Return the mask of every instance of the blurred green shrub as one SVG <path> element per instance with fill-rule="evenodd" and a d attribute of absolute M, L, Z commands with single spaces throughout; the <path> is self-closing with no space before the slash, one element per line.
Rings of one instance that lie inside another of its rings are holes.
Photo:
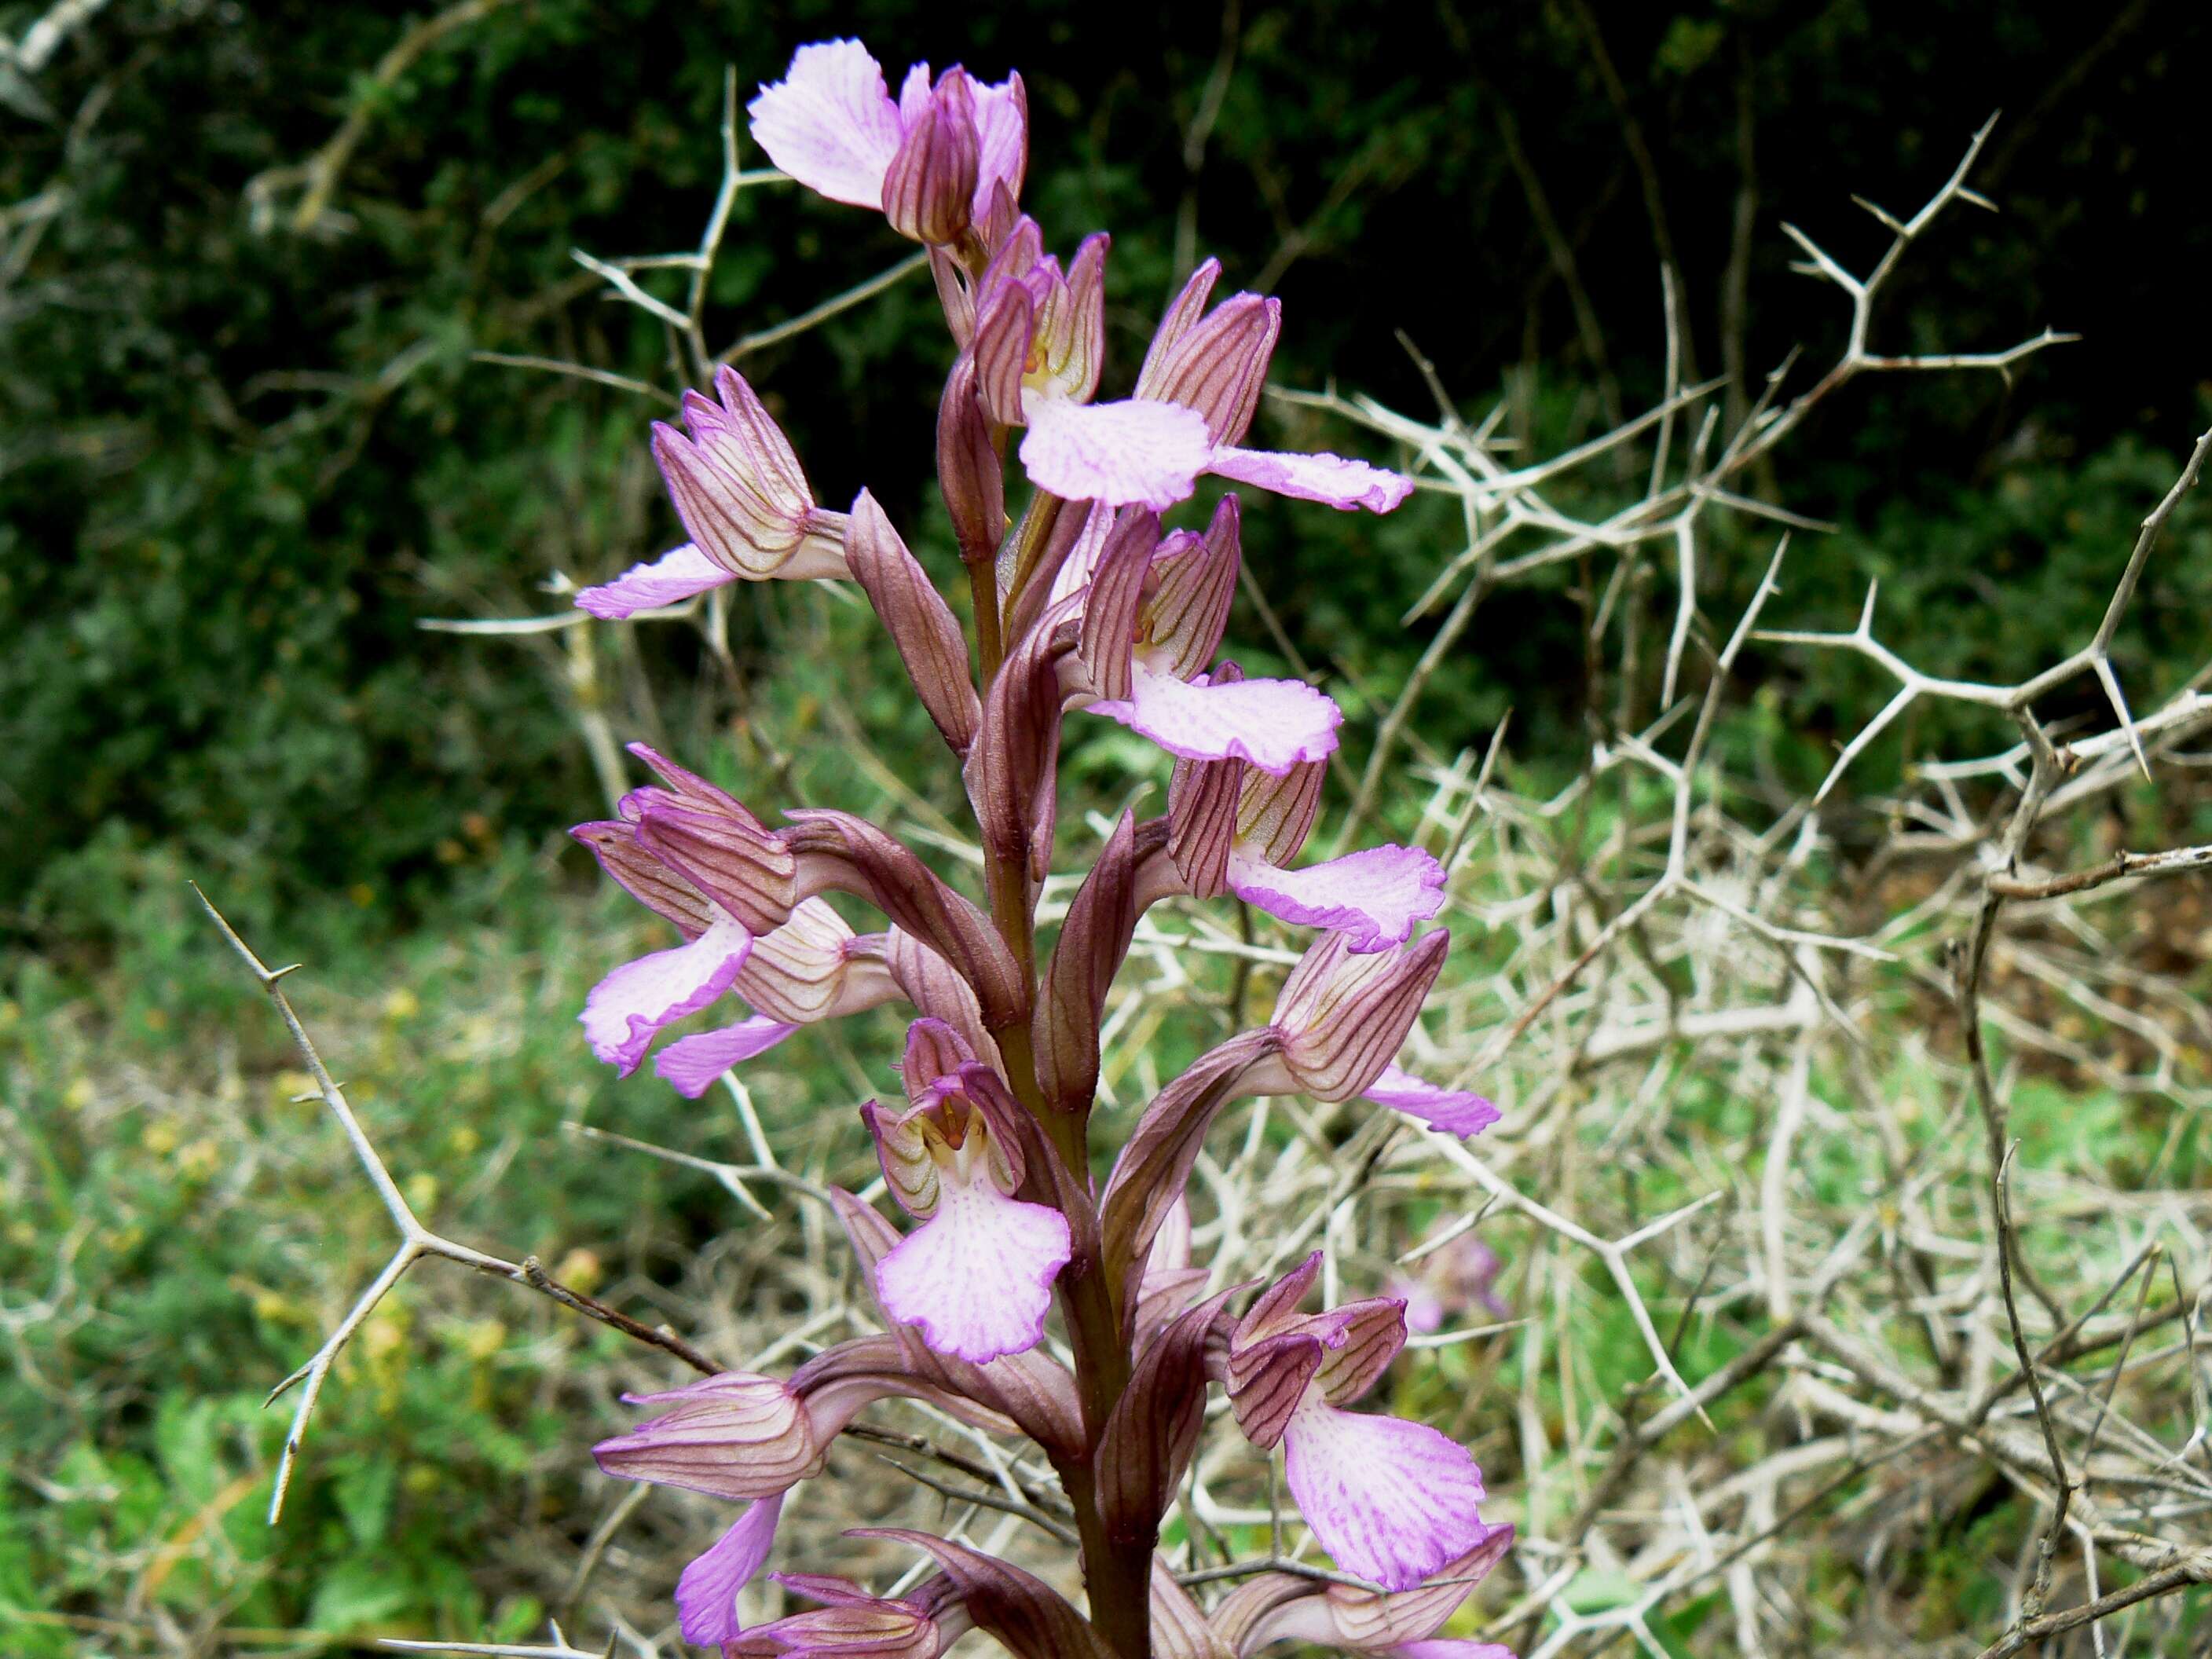
<path fill-rule="evenodd" d="M 281 897 L 366 890 L 379 924 L 403 925 L 452 887 L 454 846 L 556 830 L 596 794 L 557 682 L 518 649 L 417 633 L 418 618 L 549 609 L 548 571 L 596 578 L 667 544 L 674 528 L 643 455 L 648 401 L 599 386 L 471 362 L 475 349 L 539 353 L 666 381 L 658 325 L 599 295 L 568 258 L 690 246 L 714 187 L 723 65 L 749 90 L 804 39 L 858 32 L 893 64 L 920 56 L 1024 69 L 1041 141 L 1030 202 L 1059 245 L 1103 222 L 1116 229 L 1111 323 L 1125 373 L 1182 257 L 1218 251 L 1233 282 L 1270 283 L 1291 307 L 1278 379 L 1368 389 L 1408 410 L 1428 397 L 1392 336 L 1404 328 L 1472 405 L 1503 385 L 1530 443 L 1575 441 L 1653 392 L 1660 362 L 1656 246 L 1681 264 L 1695 362 L 1758 374 L 1802 339 L 1818 357 L 1842 321 L 1835 295 L 1796 284 L 1775 220 L 1799 219 L 1854 257 L 1852 192 L 1917 201 L 1989 108 L 2012 107 L 1980 179 L 2008 208 L 1918 252 L 1881 331 L 1903 346 L 1988 347 L 2052 324 L 2089 330 L 2090 343 L 2038 361 L 2013 393 L 1985 375 L 1848 396 L 1783 460 L 1781 495 L 1847 528 L 1800 554 L 1791 601 L 1846 614 L 1867 574 L 1883 574 L 1903 632 L 1958 644 L 2067 641 L 2189 428 L 2195 368 L 2173 346 L 2209 249 L 2187 156 L 2155 139 L 2186 123 L 2212 16 L 2166 8 L 2100 20 L 2067 8 L 1920 4 L 1905 28 L 1875 0 L 1592 10 L 1563 3 L 1472 26 L 1455 8 L 1382 9 L 1340 1 L 1115 14 L 1111 51 L 1084 12 L 1036 0 L 952 18 L 908 0 L 788 0 L 728 10 L 638 0 L 517 0 L 470 16 L 380 84 L 378 59 L 429 16 L 377 5 L 116 0 L 0 100 L 0 930 L 53 946 L 112 939 L 104 890 L 169 848 L 252 920 Z M 910 527 L 934 497 L 920 466 L 938 370 L 918 282 L 751 362 L 835 504 L 867 481 Z M 1371 529 L 1259 514 L 1252 544 L 1296 639 L 1323 642 L 1369 699 L 1388 697 L 1424 638 L 1396 617 L 1460 532 L 1434 507 Z M 1510 698 L 1532 745 L 1579 739 L 1582 702 L 1565 569 L 1551 589 L 1500 595 L 1426 705 L 1438 749 L 1480 738 Z M 903 252 L 880 224 L 770 187 L 743 195 L 710 296 L 719 338 L 793 314 Z M 640 648 L 702 744 L 783 643 L 772 607 L 738 606 L 737 687 L 713 674 L 680 629 L 641 635 Z M 1776 686 L 1785 763 L 1818 768 L 1846 668 L 1805 662 Z M 305 228 L 300 166 L 356 113 L 360 139 Z M 2191 576 L 2129 647 L 2154 681 Z M 1657 222 L 1631 161 L 1633 137 L 1656 155 Z M 1199 132 L 1203 88 L 1225 65 L 1218 118 Z"/>

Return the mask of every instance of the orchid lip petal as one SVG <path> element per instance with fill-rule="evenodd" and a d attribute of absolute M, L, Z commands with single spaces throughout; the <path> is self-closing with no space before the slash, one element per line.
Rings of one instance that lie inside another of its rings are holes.
<path fill-rule="evenodd" d="M 783 1023 L 757 1014 L 732 1025 L 684 1037 L 667 1046 L 654 1059 L 655 1073 L 687 1098 L 698 1099 L 734 1066 L 773 1048 L 800 1028 L 797 1024 Z"/>
<path fill-rule="evenodd" d="M 1176 756 L 1195 760 L 1239 759 L 1278 775 L 1301 763 L 1322 759 L 1336 749 L 1342 713 L 1322 692 L 1296 680 L 1245 680 L 1208 684 L 1203 677 L 1187 682 L 1152 672 L 1140 659 L 1133 665 L 1129 698 L 1094 702 L 1090 708 L 1133 729 Z"/>
<path fill-rule="evenodd" d="M 1203 416 L 1177 405 L 1136 401 L 1084 404 L 1066 398 L 1031 393 L 1023 400 L 1029 428 L 1019 447 L 1020 459 L 1034 484 L 1063 498 L 1116 506 L 1143 505 L 1163 510 L 1190 496 L 1211 453 Z"/>
<path fill-rule="evenodd" d="M 985 1183 L 963 1186 L 944 1182 L 935 1213 L 890 1252 L 877 1267 L 877 1287 L 884 1309 L 895 1320 L 920 1328 L 929 1346 L 977 1364 L 1028 1350 L 1042 1339 L 1054 1280 L 1073 1252 L 1068 1221 L 1057 1210 L 1005 1197 Z"/>
<path fill-rule="evenodd" d="M 695 941 L 621 964 L 602 979 L 587 997 L 580 1019 L 595 1054 L 626 1076 L 637 1066 L 655 1035 L 668 1024 L 708 1006 L 731 988 L 750 951 L 753 936 L 738 922 L 723 915 Z"/>
<path fill-rule="evenodd" d="M 1419 923 L 1431 919 L 1443 908 L 1445 873 L 1434 857 L 1419 849 L 1392 845 L 1364 849 L 1326 862 L 1292 871 L 1279 868 L 1231 851 L 1226 876 L 1231 890 L 1273 916 L 1293 924 L 1324 927 L 1342 933 L 1352 953 L 1367 954 L 1406 943 Z"/>
<path fill-rule="evenodd" d="M 580 590 L 574 605 L 602 620 L 620 620 L 646 611 L 675 605 L 740 578 L 702 554 L 695 544 L 685 543 L 653 562 L 635 564 L 611 581 Z"/>
<path fill-rule="evenodd" d="M 675 1593 L 683 1640 L 699 1646 L 714 1646 L 735 1639 L 743 1629 L 737 1613 L 737 1595 L 758 1574 L 771 1549 L 784 1496 L 781 1494 L 754 1500 L 715 1543 L 684 1567 Z"/>
<path fill-rule="evenodd" d="M 1503 1114 L 1491 1101 L 1470 1091 L 1447 1090 L 1390 1064 L 1364 1091 L 1364 1098 L 1403 1113 L 1437 1129 L 1464 1139 L 1483 1131 L 1499 1121 Z"/>
<path fill-rule="evenodd" d="M 784 80 L 763 88 L 748 106 L 752 135 L 777 167 L 825 198 L 862 207 L 880 208 L 884 178 L 903 135 L 900 110 L 888 92 L 881 66 L 858 40 L 842 40 L 803 46 L 795 52 Z"/>
<path fill-rule="evenodd" d="M 1212 451 L 1208 470 L 1217 475 L 1293 498 L 1319 502 L 1343 510 L 1359 508 L 1379 514 L 1392 512 L 1406 500 L 1413 488 L 1413 480 L 1361 461 L 1326 453 L 1309 453 L 1249 450 L 1224 446 Z"/>
<path fill-rule="evenodd" d="M 1395 1418 L 1343 1411 L 1322 1402 L 1316 1391 L 1293 1412 L 1284 1437 L 1285 1480 L 1317 1540 L 1344 1569 L 1394 1591 L 1411 1589 L 1479 1541 L 1488 1530 L 1477 1509 L 1486 1496 L 1480 1471 L 1466 1449 L 1428 1425 Z"/>

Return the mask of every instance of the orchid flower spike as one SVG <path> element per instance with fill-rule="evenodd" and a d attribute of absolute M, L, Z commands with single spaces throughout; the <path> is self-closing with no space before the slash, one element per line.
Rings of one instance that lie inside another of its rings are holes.
<path fill-rule="evenodd" d="M 1314 1316 L 1296 1310 L 1319 1274 L 1322 1256 L 1316 1252 L 1256 1302 L 1231 1336 L 1224 1367 L 1232 1408 L 1247 1437 L 1263 1448 L 1284 1446 L 1285 1480 L 1316 1537 L 1346 1570 L 1395 1592 L 1409 1589 L 1490 1535 L 1477 1508 L 1486 1497 L 1480 1471 L 1467 1450 L 1424 1424 L 1344 1410 L 1370 1389 L 1405 1344 L 1404 1304 L 1381 1298 L 1347 1304 Z"/>
<path fill-rule="evenodd" d="M 995 86 L 976 82 L 957 65 L 933 82 L 927 64 L 915 64 L 893 100 L 881 66 L 858 40 L 840 40 L 799 47 L 782 81 L 764 86 L 748 106 L 753 137 L 777 167 L 820 195 L 848 204 L 882 210 L 899 234 L 933 246 L 957 245 L 973 225 L 987 222 L 1001 194 L 1009 205 L 1018 201 L 1027 161 L 1028 117 L 1026 92 L 1018 74 Z"/>
<path fill-rule="evenodd" d="M 1468 1451 L 1419 1424 L 1352 1411 L 1406 1343 L 1407 1304 L 1388 1296 L 1303 1314 L 1318 1255 L 1233 1314 L 1247 1287 L 1214 1288 L 1188 1199 L 1211 1128 L 1231 1102 L 1261 1095 L 1368 1101 L 1462 1137 L 1498 1119 L 1492 1103 L 1400 1068 L 1446 955 L 1443 869 L 1419 848 L 1382 846 L 1300 866 L 1343 714 L 1303 680 L 1252 678 L 1218 653 L 1243 573 L 1239 498 L 1227 494 L 1202 532 L 1161 524 L 1207 473 L 1342 508 L 1392 511 L 1412 482 L 1354 459 L 1246 448 L 1283 318 L 1272 297 L 1212 298 L 1220 267 L 1205 263 L 1165 312 L 1128 398 L 1103 401 L 1105 234 L 1090 235 L 1062 263 L 1019 208 L 1029 142 L 1024 87 L 915 66 L 896 93 L 859 41 L 807 45 L 750 106 L 753 134 L 779 168 L 827 198 L 869 208 L 924 247 L 952 342 L 934 439 L 939 485 L 969 589 L 974 635 L 871 489 L 845 514 L 823 511 L 787 439 L 742 376 L 725 368 L 653 444 L 688 542 L 577 599 L 592 615 L 625 617 L 738 580 L 844 579 L 856 583 L 958 771 L 981 843 L 983 902 L 884 826 L 850 811 L 793 803 L 773 830 L 723 790 L 638 746 L 657 779 L 574 833 L 617 883 L 680 932 L 682 943 L 617 966 L 589 993 L 580 1020 L 595 1054 L 629 1073 L 671 1024 L 732 995 L 744 1017 L 662 1048 L 659 1076 L 691 1098 L 805 1026 L 902 1000 L 915 1010 L 901 1068 L 903 1100 L 860 1107 L 896 1212 L 838 1188 L 823 1191 L 872 1296 L 872 1323 L 779 1378 L 732 1371 L 634 1401 L 650 1414 L 594 1449 L 603 1471 L 744 1505 L 677 1584 L 682 1638 L 734 1659 L 935 1659 L 973 1628 L 1024 1659 L 1106 1659 L 1152 1644 L 1167 1659 L 1247 1659 L 1277 1641 L 1410 1659 L 1510 1659 L 1500 1650 L 1437 1634 L 1512 1536 L 1483 1520 L 1484 1482 Z M 810 1571 L 781 1580 L 817 1605 L 745 1629 L 738 1603 L 770 1559 L 784 1503 L 865 1407 L 902 1397 L 989 1437 L 1025 1437 L 1060 1479 L 1091 1600 L 1087 1616 L 1044 1579 L 959 1542 L 901 1528 L 860 1531 L 922 1551 L 936 1574 L 896 1596 Z M 1099 1182 L 1098 1119 L 1115 982 L 1151 902 L 1232 894 L 1319 936 L 1285 978 L 1268 1024 L 1228 1035 L 1152 1095 Z M 1201 1443 L 1214 1383 L 1253 1444 L 1282 1449 L 1291 1490 L 1316 1539 L 1358 1582 L 1258 1572 L 1203 1611 L 1154 1548 Z M 1064 717 L 1085 708 L 1141 734 L 1175 757 L 1164 817 L 1120 812 L 1042 949 L 1040 905 L 1056 870 Z M 1415 1280 L 1425 1324 L 1487 1291 L 1495 1259 L 1462 1240 Z M 836 891 L 872 906 L 884 931 L 860 933 L 823 896 Z M 1013 451 L 1035 489 L 1018 520 L 1006 511 Z M 1042 1340 L 1057 1297 L 1066 1345 Z"/>
<path fill-rule="evenodd" d="M 963 1041 L 938 1021 L 917 1020 L 909 1036 L 909 1108 L 890 1113 L 872 1102 L 862 1108 L 890 1190 L 901 1206 L 922 1224 L 899 1243 L 877 1267 L 878 1296 L 891 1317 L 919 1328 L 932 1347 L 977 1364 L 1027 1350 L 1041 1340 L 1054 1281 L 1072 1255 L 1072 1237 L 1066 1218 L 1054 1207 L 1016 1200 L 1024 1173 L 1017 1115 L 1022 1109 L 991 1067 L 974 1061 Z M 915 1058 L 926 1052 L 937 1057 L 926 1066 Z"/>

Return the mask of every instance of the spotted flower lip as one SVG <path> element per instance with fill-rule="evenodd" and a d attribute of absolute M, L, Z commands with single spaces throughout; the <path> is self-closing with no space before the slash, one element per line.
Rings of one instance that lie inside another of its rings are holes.
<path fill-rule="evenodd" d="M 894 101 L 880 64 L 856 40 L 839 40 L 799 47 L 782 81 L 764 86 L 748 106 L 752 135 L 776 167 L 821 196 L 848 204 L 884 210 L 900 233 L 932 243 L 953 242 L 972 222 L 986 220 L 999 191 L 1018 201 L 1027 162 L 1027 94 L 1018 74 L 994 85 L 975 82 L 957 65 L 933 81 L 927 64 L 911 66 Z"/>

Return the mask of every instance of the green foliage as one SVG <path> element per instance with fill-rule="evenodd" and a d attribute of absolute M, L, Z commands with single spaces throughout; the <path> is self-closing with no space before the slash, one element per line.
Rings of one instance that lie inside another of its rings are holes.
<path fill-rule="evenodd" d="M 471 362 L 474 350 L 538 353 L 655 380 L 669 373 L 658 326 L 599 298 L 568 257 L 690 246 L 714 184 L 721 66 L 749 87 L 803 39 L 857 31 L 884 55 L 1025 70 L 1041 139 L 1030 199 L 1057 246 L 1103 222 L 1116 231 L 1109 326 L 1125 373 L 1176 271 L 1178 228 L 1291 307 L 1278 379 L 1363 388 L 1416 410 L 1427 396 L 1391 337 L 1403 328 L 1474 407 L 1501 386 L 1516 435 L 1553 447 L 1656 390 L 1660 358 L 1650 224 L 1579 7 L 1485 21 L 1322 0 L 1246 12 L 1196 179 L 1185 134 L 1222 47 L 1214 15 L 1166 6 L 1105 53 L 1080 14 L 1035 0 L 963 18 L 957 36 L 909 0 L 794 0 L 732 10 L 632 0 L 507 4 L 438 36 L 386 80 L 371 70 L 417 20 L 369 5 L 220 6 L 117 0 L 15 97 L 0 199 L 61 205 L 9 221 L 0 341 L 0 795 L 18 816 L 0 851 L 1 927 L 54 945 L 114 939 L 104 890 L 173 850 L 256 919 L 281 901 L 367 886 L 381 923 L 403 924 L 450 889 L 470 817 L 534 842 L 577 816 L 592 786 L 551 665 L 519 647 L 421 635 L 419 618 L 547 609 L 545 574 L 599 578 L 673 538 L 641 447 L 653 404 L 603 386 Z M 1792 285 L 1776 216 L 1808 223 L 1852 258 L 1848 191 L 1902 204 L 1949 167 L 1968 125 L 1997 102 L 2032 112 L 2002 130 L 1985 179 L 2010 211 L 1923 249 L 1881 329 L 1900 345 L 1981 348 L 2051 324 L 2092 327 L 2092 343 L 2032 367 L 2016 401 L 1990 376 L 1933 380 L 1845 399 L 1785 462 L 1780 495 L 1846 527 L 1795 567 L 1791 603 L 1843 621 L 1869 576 L 1883 576 L 1897 626 L 1973 664 L 1996 641 L 2068 642 L 2184 436 L 2196 392 L 2160 331 L 2190 307 L 2205 234 L 2185 155 L 2144 137 L 2182 126 L 2208 19 L 2176 17 L 2087 61 L 2094 21 L 2057 8 L 1923 7 L 1899 30 L 1865 0 L 1808 8 L 1692 6 L 1605 16 L 1602 45 L 1660 170 L 1666 239 L 1683 267 L 1692 356 L 1707 368 L 1732 349 L 1711 302 L 1732 258 L 1738 189 L 1756 190 L 1741 359 L 1753 374 L 1800 342 L 1826 350 L 1841 318 L 1835 295 Z M 914 283 L 750 362 L 834 504 L 866 481 L 918 538 L 934 492 L 922 463 L 939 363 Z M 1294 638 L 1349 671 L 1358 696 L 1387 697 L 1425 637 L 1396 618 L 1462 532 L 1434 501 L 1380 530 L 1255 511 L 1253 554 Z M 863 216 L 769 188 L 742 195 L 708 297 L 718 340 L 790 315 L 898 256 L 896 239 Z M 1559 586 L 1497 598 L 1430 697 L 1446 751 L 1486 732 L 1510 700 L 1532 746 L 1577 741 L 1583 704 Z M 1779 765 L 1817 769 L 1854 671 L 1830 662 L 1772 667 Z M 2203 599 L 2204 560 L 2164 560 L 2124 666 L 2156 682 Z M 639 646 L 658 680 L 699 686 L 692 730 L 714 731 L 732 702 L 689 641 L 664 629 Z M 744 684 L 757 683 L 790 641 L 749 610 L 732 640 Z M 356 140 L 307 213 L 304 162 L 352 117 Z M 1572 279 L 1539 231 L 1529 180 L 1567 229 Z M 1327 422 L 1268 418 L 1287 441 L 1344 445 Z M 1614 342 L 1601 356 L 1577 321 L 1576 289 Z"/>

